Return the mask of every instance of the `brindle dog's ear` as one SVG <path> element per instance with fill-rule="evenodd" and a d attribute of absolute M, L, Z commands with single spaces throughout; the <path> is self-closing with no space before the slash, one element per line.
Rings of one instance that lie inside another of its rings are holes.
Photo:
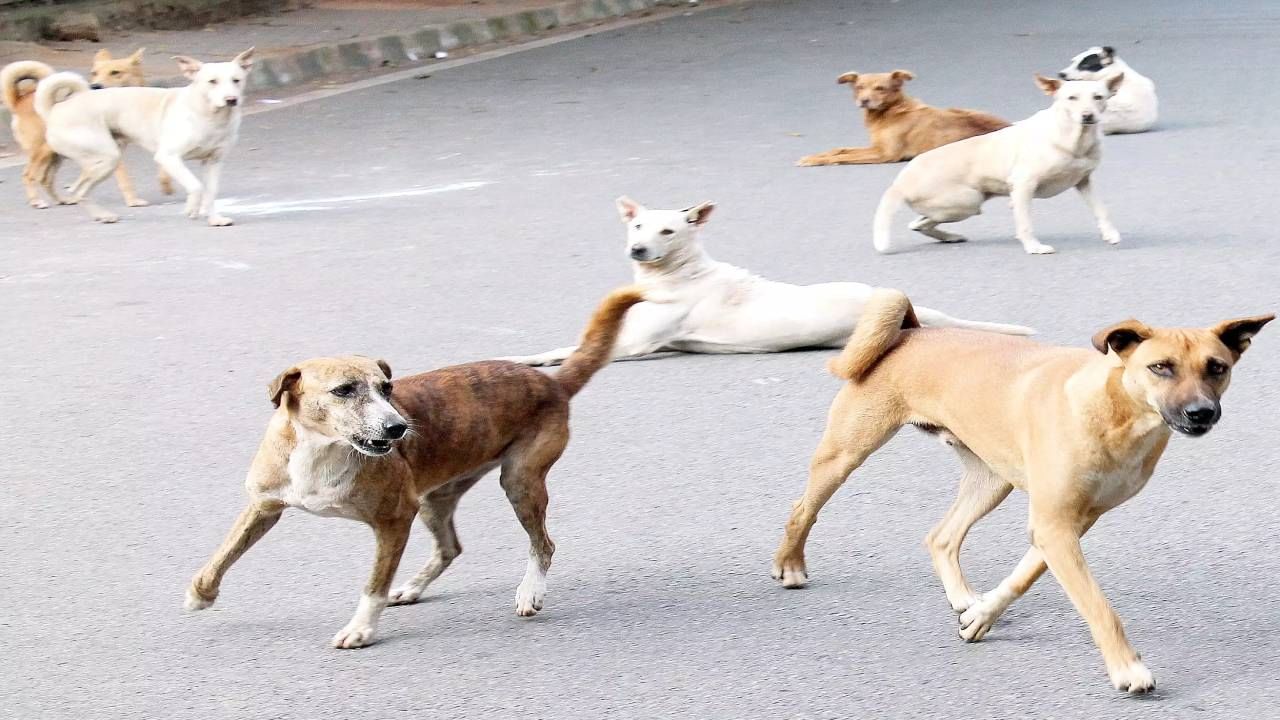
<path fill-rule="evenodd" d="M 1122 358 L 1126 358 L 1141 342 L 1150 338 L 1154 332 L 1143 323 L 1135 319 L 1130 319 L 1101 330 L 1092 337 L 1092 345 L 1101 353 L 1107 354 L 1109 348 Z"/>
<path fill-rule="evenodd" d="M 849 84 L 856 83 L 859 75 L 857 72 L 847 72 L 837 77 L 837 84 Z"/>
<path fill-rule="evenodd" d="M 295 366 L 283 372 L 270 382 L 269 387 L 269 396 L 274 407 L 279 407 L 282 394 L 286 392 L 292 392 L 296 386 L 297 382 L 300 378 L 301 371 Z"/>
<path fill-rule="evenodd" d="M 1251 338 L 1259 332 L 1261 328 L 1274 319 L 1274 314 L 1230 320 L 1220 323 L 1211 329 L 1231 351 L 1237 360 L 1251 344 Z"/>
<path fill-rule="evenodd" d="M 392 379 L 392 371 L 389 365 L 385 360 L 380 359 L 376 361 L 384 375 L 388 380 Z"/>

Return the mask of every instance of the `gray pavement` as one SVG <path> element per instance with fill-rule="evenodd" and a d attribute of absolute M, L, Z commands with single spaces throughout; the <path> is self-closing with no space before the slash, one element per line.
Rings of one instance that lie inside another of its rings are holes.
<path fill-rule="evenodd" d="M 1033 324 L 1049 342 L 1083 345 L 1097 328 L 1132 315 L 1157 324 L 1203 324 L 1280 307 L 1273 212 L 1280 115 L 1272 69 L 1280 62 L 1280 11 L 1273 2 L 860 3 L 813 0 L 729 8 L 638 26 L 249 117 L 223 180 L 236 228 L 211 230 L 181 218 L 178 201 L 126 212 L 118 226 L 93 226 L 76 207 L 34 212 L 22 206 L 16 167 L 0 172 L 1 433 L 8 448 L 0 507 L 0 716 L 16 718 L 660 718 L 1272 718 L 1280 679 L 1280 485 L 1276 485 L 1280 328 L 1264 330 L 1238 368 L 1219 429 L 1202 440 L 1175 439 L 1147 490 L 1103 520 L 1084 543 L 1093 568 L 1160 683 L 1156 696 L 1133 700 L 1111 690 L 1085 627 L 1051 577 L 1040 582 L 979 645 L 963 645 L 920 540 L 950 501 L 959 467 L 935 441 L 906 431 L 872 459 L 828 506 L 810 541 L 811 588 L 784 592 L 767 577 L 769 560 L 838 384 L 822 370 L 829 352 L 727 357 L 688 356 L 610 366 L 575 400 L 574 441 L 553 473 L 550 528 L 558 544 L 547 609 L 532 621 L 515 618 L 511 600 L 525 562 L 525 538 L 492 478 L 465 498 L 457 520 L 466 551 L 419 606 L 388 610 L 377 646 L 337 652 L 327 642 L 352 612 L 372 555 L 372 533 L 356 524 L 291 514 L 233 570 L 213 611 L 184 614 L 181 591 L 242 507 L 242 478 L 270 413 L 265 382 L 296 358 L 353 351 L 385 357 L 399 373 L 555 346 L 574 339 L 595 300 L 629 276 L 612 198 L 624 192 L 656 206 L 719 202 L 705 241 L 716 256 L 795 283 L 849 278 L 906 289 L 920 303 L 969 317 Z M 1060 254 L 1028 258 L 1016 244 L 1003 202 L 961 226 L 972 242 L 877 257 L 870 245 L 870 215 L 896 167 L 796 169 L 800 155 L 866 137 L 837 73 L 907 67 L 920 76 L 910 89 L 925 100 L 1023 117 L 1046 103 L 1030 79 L 1093 43 L 1108 43 L 1159 85 L 1164 119 L 1158 133 L 1108 139 L 1098 184 L 1126 241 L 1117 249 L 1100 242 L 1078 197 L 1036 203 L 1039 232 Z M 1024 549 L 1025 498 L 1015 496 L 975 529 L 963 557 L 976 586 L 991 587 Z M 431 544 L 416 531 L 400 576 L 417 571 Z M 156 200 L 152 170 L 137 156 L 134 182 Z"/>

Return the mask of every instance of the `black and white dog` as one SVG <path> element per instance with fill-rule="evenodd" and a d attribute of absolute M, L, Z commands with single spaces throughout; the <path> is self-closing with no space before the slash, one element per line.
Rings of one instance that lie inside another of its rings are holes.
<path fill-rule="evenodd" d="M 1154 83 L 1116 56 L 1114 48 L 1107 46 L 1095 46 L 1075 56 L 1067 67 L 1057 74 L 1064 80 L 1094 80 L 1106 82 L 1116 75 L 1124 74 L 1124 80 L 1114 96 L 1109 99 L 1102 120 L 1103 134 L 1135 133 L 1144 132 L 1155 126 L 1158 114 L 1158 104 Z"/>

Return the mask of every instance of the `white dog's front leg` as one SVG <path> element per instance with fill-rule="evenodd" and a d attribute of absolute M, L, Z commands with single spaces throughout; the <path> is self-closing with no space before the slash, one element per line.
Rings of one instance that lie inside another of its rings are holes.
<path fill-rule="evenodd" d="M 168 151 L 158 151 L 154 157 L 156 163 L 167 172 L 172 179 L 177 180 L 187 194 L 185 212 L 188 217 L 195 218 L 199 215 L 203 186 L 199 179 L 185 166 L 179 153 Z"/>
<path fill-rule="evenodd" d="M 1034 195 L 1035 187 L 1034 182 L 1024 181 L 1014 181 L 1010 195 L 1015 224 L 1015 236 L 1022 244 L 1026 252 L 1030 254 L 1049 254 L 1056 251 L 1053 247 L 1039 242 L 1035 236 L 1031 219 L 1030 206 Z"/>
<path fill-rule="evenodd" d="M 1095 217 L 1102 237 L 1106 242 L 1112 245 L 1118 244 L 1121 240 L 1121 235 L 1110 221 L 1105 205 L 1094 193 L 1091 182 L 1091 176 L 1087 176 L 1075 187 Z"/>
<path fill-rule="evenodd" d="M 215 227 L 232 225 L 233 221 L 229 218 L 216 213 L 215 204 L 219 187 L 222 164 L 222 157 L 217 157 L 209 161 L 206 169 L 202 202 L 200 215 L 208 217 L 208 225 Z"/>

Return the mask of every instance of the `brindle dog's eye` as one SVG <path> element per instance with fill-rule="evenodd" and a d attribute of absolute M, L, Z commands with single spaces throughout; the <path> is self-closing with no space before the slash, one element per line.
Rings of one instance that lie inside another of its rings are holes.
<path fill-rule="evenodd" d="M 335 396 L 344 398 L 351 397 L 355 394 L 355 388 L 354 384 L 349 383 L 340 385 L 332 389 L 331 392 Z"/>
<path fill-rule="evenodd" d="M 1163 362 L 1157 362 L 1148 366 L 1148 369 L 1154 374 L 1161 377 L 1171 377 L 1175 374 L 1171 363 Z"/>
<path fill-rule="evenodd" d="M 1210 375 L 1216 376 L 1220 376 L 1226 373 L 1230 369 L 1227 365 L 1221 361 L 1213 360 L 1208 363 L 1207 370 Z"/>
<path fill-rule="evenodd" d="M 660 231 L 660 235 L 666 236 L 673 235 L 675 231 L 670 229 L 664 229 Z"/>

